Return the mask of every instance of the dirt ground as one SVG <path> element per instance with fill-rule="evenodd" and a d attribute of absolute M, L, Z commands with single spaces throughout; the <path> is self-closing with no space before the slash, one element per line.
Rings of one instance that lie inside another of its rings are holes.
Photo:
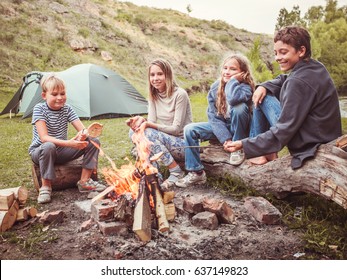
<path fill-rule="evenodd" d="M 152 240 L 147 243 L 141 242 L 130 228 L 127 236 L 106 236 L 102 234 L 96 224 L 84 231 L 80 231 L 81 224 L 90 219 L 91 213 L 82 210 L 77 204 L 87 200 L 87 194 L 80 194 L 77 189 L 69 189 L 54 192 L 52 203 L 38 207 L 38 212 L 62 210 L 65 214 L 62 222 L 58 224 L 43 225 L 34 219 L 24 222 L 18 222 L 11 229 L 0 236 L 0 255 L 2 260 L 36 259 L 55 260 L 65 259 L 72 260 L 110 260 L 114 259 L 149 260 L 157 259 L 164 260 L 223 260 L 227 259 L 244 260 L 296 259 L 295 254 L 302 252 L 302 244 L 299 233 L 289 229 L 282 225 L 266 225 L 258 222 L 245 210 L 243 201 L 235 201 L 206 186 L 184 189 L 175 188 L 176 196 L 174 202 L 177 209 L 176 219 L 170 223 L 170 232 L 166 235 L 152 229 Z M 232 207 L 237 217 L 233 224 L 222 224 L 215 230 L 207 230 L 195 227 L 191 223 L 191 217 L 182 211 L 183 198 L 190 195 L 223 199 Z M 34 190 L 29 194 L 32 199 L 37 198 Z"/>

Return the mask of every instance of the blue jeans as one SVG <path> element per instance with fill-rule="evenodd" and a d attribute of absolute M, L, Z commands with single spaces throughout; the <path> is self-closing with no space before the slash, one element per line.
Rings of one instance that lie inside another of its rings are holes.
<path fill-rule="evenodd" d="M 248 104 L 242 103 L 231 109 L 230 118 L 227 122 L 227 125 L 230 129 L 231 134 L 233 135 L 232 140 L 234 141 L 242 139 L 248 137 L 250 116 Z M 184 138 L 186 146 L 198 146 L 201 141 L 206 141 L 212 139 L 216 139 L 211 126 L 209 122 L 201 122 L 199 123 L 194 123 L 186 125 L 184 129 Z M 188 171 L 199 171 L 205 168 L 204 167 L 201 162 L 199 148 L 185 148 L 185 169 Z"/>
<path fill-rule="evenodd" d="M 279 100 L 275 96 L 267 95 L 263 100 L 261 104 L 259 104 L 257 108 L 253 108 L 253 115 L 251 123 L 250 134 L 250 138 L 255 137 L 260 134 L 270 129 L 270 127 L 275 125 L 278 121 L 279 117 L 281 113 L 281 108 Z"/>

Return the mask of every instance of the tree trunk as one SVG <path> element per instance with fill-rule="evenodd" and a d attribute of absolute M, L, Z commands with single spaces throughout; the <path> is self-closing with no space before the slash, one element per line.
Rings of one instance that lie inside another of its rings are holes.
<path fill-rule="evenodd" d="M 301 168 L 293 171 L 290 165 L 292 157 L 288 155 L 262 165 L 251 165 L 247 160 L 239 166 L 233 166 L 229 164 L 229 159 L 230 153 L 225 152 L 222 147 L 220 149 L 212 148 L 205 149 L 201 157 L 206 172 L 213 176 L 217 175 L 222 176 L 227 174 L 241 178 L 244 182 L 262 193 L 272 193 L 279 198 L 283 198 L 290 193 L 301 192 L 312 193 L 334 201 L 345 209 L 347 209 L 347 159 L 346 144 L 347 134 L 338 139 L 326 144 L 321 145 L 318 150 L 314 159 L 307 160 Z"/>

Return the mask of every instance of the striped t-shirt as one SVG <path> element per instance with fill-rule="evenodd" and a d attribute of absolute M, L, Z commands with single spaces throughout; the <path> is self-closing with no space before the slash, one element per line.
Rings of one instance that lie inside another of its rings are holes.
<path fill-rule="evenodd" d="M 42 143 L 36 128 L 35 123 L 40 120 L 46 122 L 47 130 L 49 135 L 58 139 L 67 140 L 68 130 L 68 124 L 78 119 L 79 118 L 70 105 L 66 104 L 59 110 L 53 110 L 49 108 L 46 102 L 35 105 L 33 112 L 32 120 L 31 124 L 33 125 L 33 135 L 32 142 L 29 148 L 29 154 L 36 148 L 40 146 Z"/>

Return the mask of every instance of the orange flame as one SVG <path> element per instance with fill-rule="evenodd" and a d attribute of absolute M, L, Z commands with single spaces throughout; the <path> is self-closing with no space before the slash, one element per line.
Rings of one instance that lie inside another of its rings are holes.
<path fill-rule="evenodd" d="M 121 195 L 125 193 L 131 193 L 133 198 L 136 199 L 138 195 L 140 178 L 134 175 L 137 170 L 143 171 L 147 174 L 157 173 L 159 171 L 150 163 L 150 147 L 152 144 L 145 135 L 143 129 L 134 133 L 131 140 L 135 143 L 138 155 L 138 159 L 134 166 L 127 157 L 126 159 L 129 163 L 122 166 L 118 169 L 112 159 L 105 154 L 99 146 L 95 142 L 91 142 L 100 150 L 100 155 L 106 157 L 110 163 L 112 168 L 103 168 L 102 172 L 108 185 L 113 186 L 117 195 Z M 153 202 L 150 203 L 153 205 Z"/>

